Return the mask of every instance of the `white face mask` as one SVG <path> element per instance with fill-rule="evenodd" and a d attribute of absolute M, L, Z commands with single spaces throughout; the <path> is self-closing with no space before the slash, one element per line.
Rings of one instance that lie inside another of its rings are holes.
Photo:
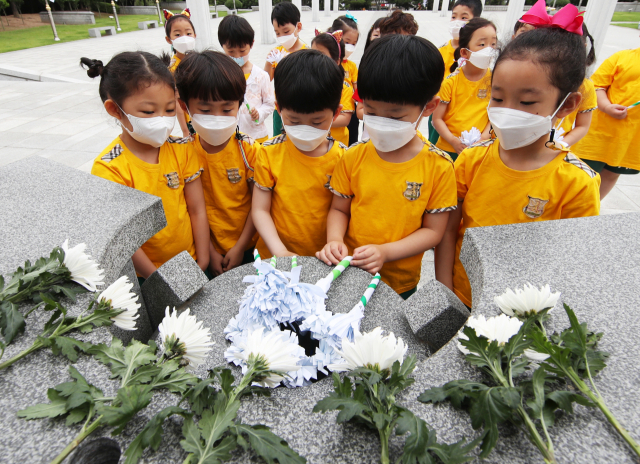
<path fill-rule="evenodd" d="M 192 124 L 197 134 L 209 144 L 215 146 L 219 146 L 227 142 L 236 131 L 237 123 L 237 116 L 219 116 L 200 114 L 190 115 L 192 119 Z"/>
<path fill-rule="evenodd" d="M 242 67 L 248 60 L 249 54 L 246 55 L 241 57 L 229 57 L 233 60 L 240 66 Z"/>
<path fill-rule="evenodd" d="M 454 20 L 449 22 L 449 33 L 451 34 L 452 38 L 456 40 L 459 39 L 459 33 L 460 29 L 466 25 L 466 21 L 460 20 Z"/>
<path fill-rule="evenodd" d="M 356 48 L 356 46 L 354 45 L 349 44 L 345 44 L 345 54 L 344 58 L 347 59 L 352 55 Z"/>
<path fill-rule="evenodd" d="M 538 140 L 552 130 L 552 121 L 556 114 L 562 106 L 570 94 L 567 95 L 562 102 L 552 115 L 544 117 L 539 115 L 529 113 L 515 109 L 490 107 L 488 109 L 488 117 L 493 128 L 503 149 L 510 150 L 527 146 Z"/>
<path fill-rule="evenodd" d="M 291 35 L 277 37 L 277 42 L 287 50 L 289 50 L 296 42 L 298 38 L 295 34 L 289 34 Z"/>
<path fill-rule="evenodd" d="M 169 117 L 163 116 L 159 117 L 143 118 L 133 116 L 126 113 L 120 108 L 122 112 L 127 118 L 131 124 L 133 130 L 129 130 L 125 125 L 118 121 L 121 126 L 130 134 L 133 139 L 141 143 L 149 145 L 157 148 L 163 145 L 171 133 L 175 125 L 176 120 L 176 116 Z"/>
<path fill-rule="evenodd" d="M 195 49 L 195 38 L 188 36 L 182 36 L 177 38 L 172 41 L 173 48 L 178 52 L 183 54 L 187 52 Z"/>
<path fill-rule="evenodd" d="M 325 130 L 306 125 L 299 125 L 293 126 L 285 125 L 284 128 L 287 136 L 298 149 L 299 150 L 305 152 L 313 151 L 325 140 L 330 129 Z"/>
<path fill-rule="evenodd" d="M 481 69 L 488 69 L 490 65 L 496 54 L 496 50 L 491 47 L 487 47 L 475 52 L 474 52 L 467 49 L 471 54 L 468 60 L 471 64 Z"/>
<path fill-rule="evenodd" d="M 417 120 L 413 123 L 364 114 L 364 123 L 368 131 L 371 140 L 375 148 L 381 152 L 389 152 L 394 151 L 404 146 L 411 141 L 416 134 L 416 126 L 424 110 L 424 108 Z"/>

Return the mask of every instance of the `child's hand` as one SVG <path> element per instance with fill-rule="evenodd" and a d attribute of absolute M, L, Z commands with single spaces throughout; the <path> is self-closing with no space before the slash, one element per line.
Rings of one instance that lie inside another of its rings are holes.
<path fill-rule="evenodd" d="M 628 108 L 626 106 L 615 104 L 610 104 L 603 109 L 603 112 L 616 119 L 621 120 L 627 118 L 627 112 Z"/>
<path fill-rule="evenodd" d="M 259 119 L 259 113 L 256 108 L 251 108 L 250 113 L 251 118 L 254 122 L 255 121 Z"/>
<path fill-rule="evenodd" d="M 383 246 L 379 245 L 365 245 L 354 250 L 353 258 L 351 262 L 351 266 L 356 266 L 372 274 L 378 273 L 386 261 L 386 255 Z"/>
<path fill-rule="evenodd" d="M 348 250 L 346 246 L 343 242 L 336 241 L 332 241 L 327 243 L 322 250 L 316 253 L 316 258 L 328 265 L 334 264 L 335 265 L 337 264 L 348 255 Z"/>
<path fill-rule="evenodd" d="M 456 138 L 454 138 L 451 144 L 455 151 L 459 154 L 467 147 L 460 139 Z"/>
<path fill-rule="evenodd" d="M 223 260 L 223 256 L 210 244 L 210 260 L 209 269 L 213 272 L 214 276 L 219 276 L 224 272 L 222 264 Z"/>
<path fill-rule="evenodd" d="M 222 271 L 226 272 L 238 266 L 242 263 L 244 251 L 234 246 L 227 253 L 222 260 L 221 265 L 222 263 Z"/>

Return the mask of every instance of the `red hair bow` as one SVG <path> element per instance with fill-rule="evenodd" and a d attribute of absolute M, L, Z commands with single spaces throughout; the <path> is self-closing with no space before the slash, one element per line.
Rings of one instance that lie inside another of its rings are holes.
<path fill-rule="evenodd" d="M 537 28 L 544 27 L 551 27 L 560 28 L 572 33 L 583 36 L 582 25 L 584 20 L 582 14 L 574 4 L 568 4 L 557 12 L 555 15 L 551 16 L 546 12 L 546 4 L 544 0 L 539 0 L 529 11 L 522 16 L 519 22 L 532 25 Z"/>

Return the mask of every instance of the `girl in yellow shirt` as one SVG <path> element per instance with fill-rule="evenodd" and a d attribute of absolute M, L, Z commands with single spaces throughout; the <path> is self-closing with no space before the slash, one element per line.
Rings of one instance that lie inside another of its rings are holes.
<path fill-rule="evenodd" d="M 104 67 L 101 61 L 82 58 L 81 63 L 89 67 L 87 74 L 91 77 L 101 77 L 99 91 L 107 113 L 116 119 L 122 128 L 122 133 L 95 159 L 92 174 L 161 198 L 167 223 L 166 227 L 149 239 L 133 254 L 132 259 L 137 274 L 145 279 L 164 263 L 183 251 L 188 251 L 202 269 L 206 269 L 209 263 L 207 218 L 200 176 L 202 171 L 197 158 L 190 155 L 183 140 L 169 138 L 176 121 L 176 105 L 174 81 L 172 74 L 158 57 L 146 52 L 124 52 L 117 55 Z"/>
<path fill-rule="evenodd" d="M 433 115 L 433 125 L 440 135 L 436 146 L 445 151 L 455 160 L 460 152 L 469 145 L 477 141 L 489 139 L 490 126 L 486 110 L 491 94 L 491 73 L 489 69 L 497 43 L 496 27 L 493 23 L 483 18 L 473 18 L 460 31 L 459 45 L 454 54 L 456 60 L 450 69 L 452 73 L 444 81 L 439 92 L 440 102 Z M 472 135 L 462 134 L 466 131 Z"/>
<path fill-rule="evenodd" d="M 341 108 L 340 114 L 333 122 L 331 128 L 331 136 L 337 141 L 348 147 L 349 145 L 349 132 L 347 128 L 355 109 L 353 97 L 354 89 L 346 80 L 343 83 L 343 88 L 340 102 Z M 319 33 L 316 31 L 316 36 L 312 42 L 312 49 L 319 51 L 333 60 L 342 69 L 341 63 L 343 62 L 345 45 L 342 39 L 342 31 L 337 31 L 330 33 Z"/>
<path fill-rule="evenodd" d="M 191 52 L 176 70 L 175 77 L 181 107 L 190 114 L 196 134 L 188 144 L 204 169 L 202 181 L 211 240 L 209 248 L 211 271 L 217 276 L 240 265 L 253 262 L 253 250 L 257 240 L 256 231 L 250 214 L 253 185 L 253 168 L 257 147 L 252 139 L 238 131 L 239 110 L 244 103 L 246 84 L 242 70 L 231 58 L 222 53 L 208 50 L 203 52 Z"/>
<path fill-rule="evenodd" d="M 572 113 L 579 106 L 581 99 L 579 90 L 584 78 L 586 54 L 580 35 L 557 28 L 542 28 L 525 33 L 507 45 L 498 59 L 493 73 L 491 103 L 487 114 L 498 138 L 480 142 L 462 151 L 455 164 L 458 202 L 458 208 L 451 213 L 446 232 L 441 243 L 436 248 L 436 278 L 453 290 L 465 305 L 472 307 L 472 292 L 460 255 L 465 231 L 469 228 L 599 215 L 599 176 L 569 150 L 554 143 L 553 123 Z"/>

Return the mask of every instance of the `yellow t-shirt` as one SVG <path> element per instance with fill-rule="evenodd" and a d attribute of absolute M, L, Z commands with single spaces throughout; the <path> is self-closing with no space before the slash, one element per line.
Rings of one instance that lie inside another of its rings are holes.
<path fill-rule="evenodd" d="M 181 62 L 181 60 L 175 53 L 171 59 L 169 66 L 169 70 L 173 73 Z"/>
<path fill-rule="evenodd" d="M 448 104 L 443 120 L 453 135 L 460 137 L 462 131 L 468 131 L 475 126 L 481 133 L 489 122 L 487 110 L 491 95 L 491 71 L 487 70 L 485 76 L 478 81 L 469 81 L 464 74 L 464 68 L 459 68 L 444 80 L 439 92 L 441 102 Z M 436 144 L 439 149 L 449 152 L 455 152 L 454 148 L 446 141 L 441 136 Z"/>
<path fill-rule="evenodd" d="M 341 113 L 353 113 L 355 107 L 353 97 L 354 92 L 352 86 L 344 80 L 340 103 L 342 107 Z M 343 127 L 331 128 L 331 135 L 336 141 L 341 142 L 344 146 L 349 146 L 349 132 L 347 126 Z"/>
<path fill-rule="evenodd" d="M 445 68 L 444 79 L 451 73 L 450 69 L 454 61 L 454 55 L 455 49 L 452 45 L 450 40 L 445 45 L 439 48 L 441 54 L 444 62 Z"/>
<path fill-rule="evenodd" d="M 561 120 L 558 120 L 555 125 L 556 131 L 555 135 L 557 141 L 557 137 L 564 137 L 574 128 L 574 124 L 579 113 L 587 113 L 597 109 L 597 97 L 593 83 L 590 79 L 586 78 L 583 83 L 579 91 L 582 95 L 582 99 L 578 108 L 573 112 Z"/>
<path fill-rule="evenodd" d="M 258 147 L 251 138 L 243 134 L 240 142 L 233 136 L 225 148 L 218 153 L 210 154 L 205 151 L 200 142 L 200 138 L 197 134 L 190 143 L 190 148 L 196 154 L 200 165 L 204 167 L 202 182 L 212 242 L 215 248 L 220 254 L 225 255 L 237 242 L 244 228 L 247 218 L 250 213 L 252 197 L 250 184 L 253 180 L 253 167 Z M 249 246 L 255 246 L 257 238 Z M 238 144 L 242 144 L 243 154 Z"/>
<path fill-rule="evenodd" d="M 184 192 L 185 185 L 197 179 L 203 171 L 197 157 L 188 147 L 185 139 L 171 138 L 160 147 L 158 164 L 149 164 L 136 157 L 124 144 L 118 136 L 94 161 L 91 174 L 147 193 L 161 198 L 167 223 L 167 226 L 150 238 L 141 248 L 157 268 L 181 252 L 186 250 L 196 260 L 195 244 Z"/>
<path fill-rule="evenodd" d="M 499 143 L 497 139 L 480 142 L 462 151 L 455 163 L 458 200 L 462 202 L 462 221 L 457 238 L 453 278 L 454 291 L 464 304 L 470 307 L 472 302 L 469 281 L 459 257 L 466 228 L 535 222 L 558 219 L 574 218 L 598 215 L 600 210 L 599 175 L 568 150 L 559 151 L 555 159 L 541 168 L 530 171 L 517 171 L 509 168 L 502 161 L 499 154 Z"/>
<path fill-rule="evenodd" d="M 250 76 L 251 73 L 246 73 L 248 74 L 244 74 L 245 79 L 248 80 Z"/>
<path fill-rule="evenodd" d="M 638 146 L 637 138 L 640 133 L 640 109 L 636 107 L 629 110 L 626 118 L 622 120 L 615 119 L 601 111 L 594 111 L 589 133 L 572 148 L 579 157 L 591 160 L 604 162 L 611 166 L 620 166 L 640 171 L 640 150 Z M 605 89 L 611 103 L 628 106 L 640 100 L 640 48 L 632 50 L 624 50 L 616 53 L 603 62 L 591 78 L 595 87 Z"/>
<path fill-rule="evenodd" d="M 421 151 L 411 160 L 401 163 L 393 163 L 383 160 L 378 154 L 371 141 L 354 143 L 347 151 L 336 167 L 331 182 L 332 191 L 337 195 L 346 198 L 351 198 L 351 215 L 345 241 L 351 254 L 355 248 L 370 244 L 383 244 L 403 239 L 421 228 L 424 214 L 447 212 L 456 209 L 455 176 L 451 157 L 426 141 Z M 420 279 L 422 257 L 421 253 L 411 257 L 385 263 L 380 272 L 382 279 L 399 294 L 415 288 Z"/>
<path fill-rule="evenodd" d="M 345 72 L 344 80 L 349 83 L 350 87 L 354 87 L 357 82 L 358 74 L 358 68 L 356 64 L 352 61 L 345 59 L 342 63 L 343 68 Z"/>
<path fill-rule="evenodd" d="M 276 68 L 279 61 L 291 53 L 285 48 L 281 44 L 270 51 L 268 55 L 267 54 L 267 59 L 271 64 L 274 69 Z M 306 44 L 302 43 L 301 49 L 305 49 L 307 48 Z M 268 60 L 275 58 L 273 62 Z"/>
<path fill-rule="evenodd" d="M 328 152 L 320 157 L 309 157 L 300 152 L 287 137 L 285 133 L 264 143 L 258 152 L 255 170 L 255 186 L 264 190 L 272 190 L 271 215 L 280 239 L 288 250 L 301 256 L 314 256 L 327 242 L 326 222 L 333 197 L 329 183 L 336 164 L 342 156 L 346 147 L 328 137 L 331 146 Z M 256 245 L 263 259 L 272 255 L 261 237 Z"/>

